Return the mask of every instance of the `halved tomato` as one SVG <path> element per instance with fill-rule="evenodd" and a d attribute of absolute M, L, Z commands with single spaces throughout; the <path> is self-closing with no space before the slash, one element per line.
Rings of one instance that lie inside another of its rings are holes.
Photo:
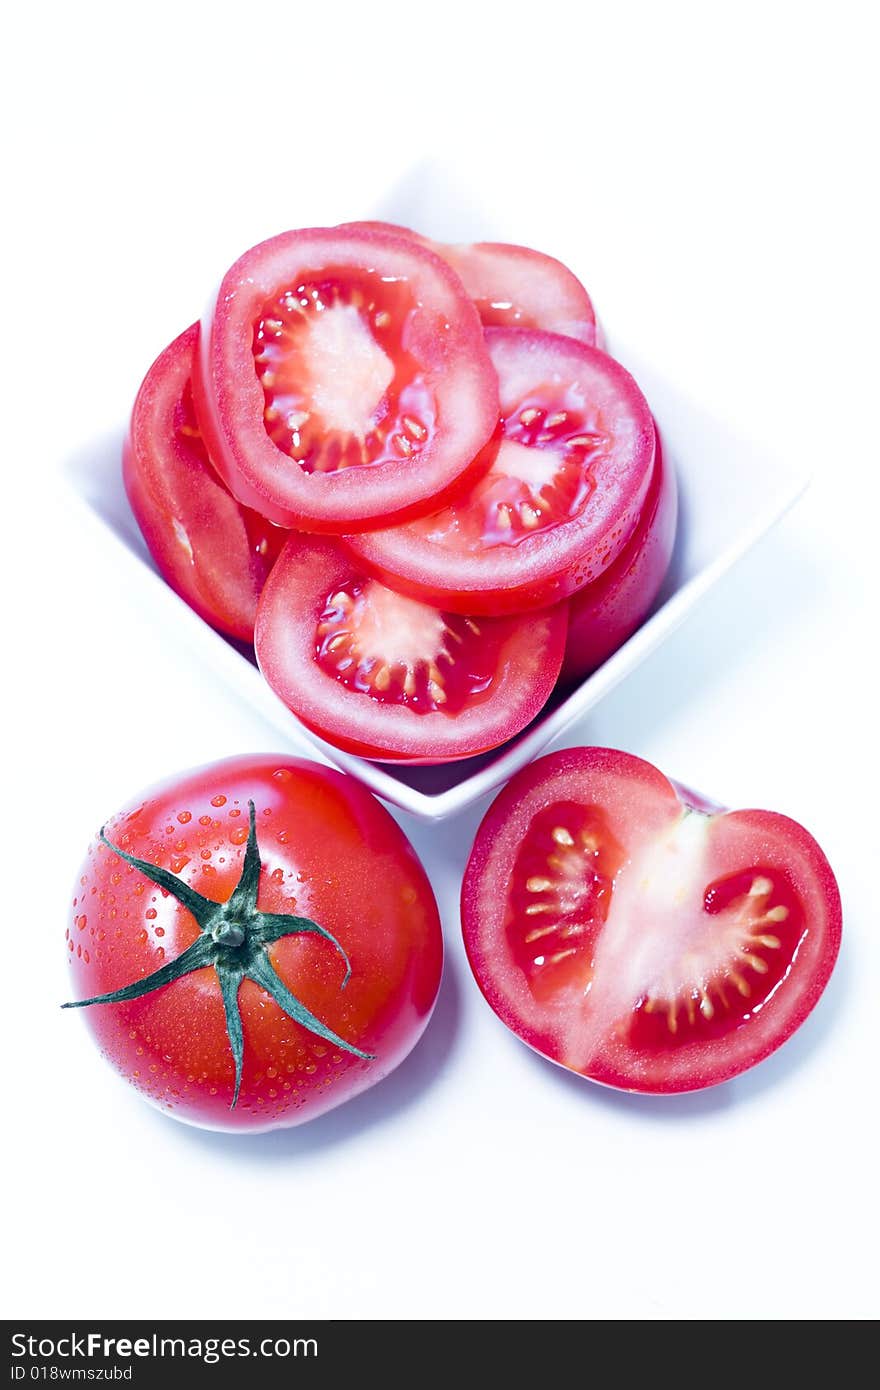
<path fill-rule="evenodd" d="M 433 515 L 405 525 L 346 538 L 346 543 L 368 570 L 400 590 L 453 611 L 480 615 L 539 608 L 565 598 L 598 579 L 622 551 L 638 522 L 650 486 L 655 450 L 655 431 L 648 404 L 631 375 L 606 354 L 562 336 L 521 329 L 487 329 L 486 338 L 499 381 L 503 438 L 495 458 L 466 494 Z"/>
<path fill-rule="evenodd" d="M 132 510 L 160 573 L 170 585 L 204 619 L 224 633 L 247 642 L 252 642 L 257 599 L 266 577 L 288 534 L 234 499 L 217 476 L 196 422 L 192 399 L 191 374 L 199 327 L 195 323 L 165 349 L 150 369 L 136 397 L 123 454 L 123 478 Z"/>
<path fill-rule="evenodd" d="M 314 229 L 284 233 L 246 252 L 226 274 L 203 326 L 195 384 L 197 413 L 213 459 L 235 496 L 279 524 L 314 531 L 357 530 L 425 514 L 462 486 L 469 472 L 487 464 L 475 461 L 497 426 L 497 387 L 476 312 L 449 266 L 415 240 L 348 229 Z"/>
<path fill-rule="evenodd" d="M 440 611 L 391 590 L 365 574 L 341 546 L 331 540 L 292 535 L 272 573 L 258 608 L 255 644 L 260 667 L 272 688 L 305 725 L 338 747 L 368 758 L 415 763 L 442 763 L 491 749 L 520 731 L 541 709 L 553 689 L 564 651 L 567 616 L 565 605 L 527 618 L 475 619 Z"/>
<path fill-rule="evenodd" d="M 513 244 L 484 242 L 468 244 L 452 244 L 435 242 L 409 229 L 390 223 L 374 221 L 344 224 L 349 227 L 412 237 L 441 256 L 455 271 L 475 305 L 485 326 L 522 327 L 567 335 L 592 346 L 597 345 L 599 332 L 594 309 L 589 294 L 574 274 L 560 261 L 539 251 Z"/>
<path fill-rule="evenodd" d="M 782 815 L 759 810 L 707 813 L 648 763 L 625 753 L 599 748 L 575 748 L 549 755 L 520 772 L 499 795 L 479 828 L 462 887 L 462 920 L 468 957 L 481 990 L 506 1025 L 545 1057 L 605 1085 L 641 1092 L 678 1092 L 703 1088 L 741 1073 L 777 1049 L 808 1016 L 829 979 L 841 941 L 841 903 L 836 881 L 823 852 L 804 828 Z"/>
<path fill-rule="evenodd" d="M 656 598 L 668 569 L 674 546 L 677 516 L 677 485 L 674 470 L 663 454 L 658 433 L 653 476 L 649 493 L 636 529 L 617 559 L 599 578 L 572 598 L 569 604 L 569 628 L 560 682 L 573 684 L 591 673 L 622 645 L 644 620 Z"/>

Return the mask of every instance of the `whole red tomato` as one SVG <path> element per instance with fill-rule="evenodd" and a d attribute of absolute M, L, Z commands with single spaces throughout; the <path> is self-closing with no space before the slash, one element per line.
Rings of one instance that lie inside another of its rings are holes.
<path fill-rule="evenodd" d="M 401 829 L 373 796 L 352 779 L 312 762 L 266 755 L 236 758 L 190 771 L 150 791 L 109 821 L 90 847 L 77 882 L 66 940 L 76 996 L 102 1053 L 145 1098 L 181 1120 L 219 1130 L 265 1130 L 310 1120 L 381 1080 L 407 1055 L 425 1028 L 439 989 L 443 938 L 430 882 Z"/>

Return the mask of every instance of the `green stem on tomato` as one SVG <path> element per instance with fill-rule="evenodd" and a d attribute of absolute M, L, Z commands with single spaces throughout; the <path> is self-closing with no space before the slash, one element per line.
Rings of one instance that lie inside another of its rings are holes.
<path fill-rule="evenodd" d="M 345 962 L 346 972 L 340 988 L 345 988 L 351 976 L 351 964 L 343 947 L 329 931 L 310 919 L 292 915 L 262 912 L 256 907 L 262 863 L 257 841 L 254 802 L 249 800 L 249 830 L 240 878 L 228 901 L 221 903 L 208 899 L 166 869 L 133 856 L 112 843 L 100 829 L 100 841 L 159 888 L 173 896 L 194 918 L 202 933 L 196 941 L 172 961 L 132 984 L 99 996 L 63 1004 L 63 1009 L 124 1002 L 142 997 L 198 969 L 213 967 L 218 977 L 225 1013 L 226 1028 L 235 1067 L 235 1086 L 230 1108 L 236 1108 L 241 1084 L 244 1053 L 244 1039 L 238 996 L 242 981 L 249 978 L 267 992 L 289 1018 L 311 1032 L 363 1060 L 373 1060 L 375 1054 L 366 1053 L 339 1036 L 312 1014 L 281 980 L 268 957 L 268 946 L 285 936 L 304 933 L 320 936 L 332 946 Z"/>

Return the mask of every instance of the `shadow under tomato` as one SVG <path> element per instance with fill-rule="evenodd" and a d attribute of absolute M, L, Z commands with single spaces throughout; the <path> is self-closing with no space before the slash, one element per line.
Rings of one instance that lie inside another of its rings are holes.
<path fill-rule="evenodd" d="M 670 1095 L 652 1095 L 627 1092 L 595 1084 L 527 1049 L 531 1063 L 558 1085 L 570 1091 L 583 1104 L 598 1104 L 628 1115 L 664 1122 L 678 1122 L 710 1116 L 748 1102 L 782 1084 L 816 1053 L 839 1024 L 850 993 L 851 964 L 844 948 L 841 953 L 830 981 L 819 1003 L 795 1034 L 777 1051 L 748 1071 L 724 1083 L 702 1090 Z"/>
<path fill-rule="evenodd" d="M 181 1139 L 211 1150 L 215 1154 L 225 1154 L 237 1161 L 244 1157 L 261 1162 L 288 1162 L 303 1159 L 356 1138 L 373 1126 L 392 1119 L 397 1113 L 426 1094 L 449 1061 L 458 1035 L 461 1006 L 461 985 L 456 964 L 447 957 L 437 1003 L 427 1029 L 411 1053 L 388 1077 L 360 1095 L 319 1117 L 300 1125 L 256 1134 L 245 1131 L 238 1133 L 212 1131 L 177 1122 L 156 1112 L 157 1123 L 176 1123 Z"/>

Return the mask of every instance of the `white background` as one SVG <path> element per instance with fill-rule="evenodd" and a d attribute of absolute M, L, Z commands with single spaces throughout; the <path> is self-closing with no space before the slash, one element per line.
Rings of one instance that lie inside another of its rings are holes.
<path fill-rule="evenodd" d="M 185 4 L 16 6 L 4 42 L 3 386 L 5 682 L 3 958 L 6 1316 L 255 1318 L 259 1316 L 730 1319 L 864 1318 L 877 1316 L 878 755 L 878 322 L 875 67 L 865 5 L 561 5 L 338 6 Z M 100 820 L 160 775 L 234 752 L 276 747 L 279 737 L 195 665 L 184 643 L 136 610 L 138 583 L 89 544 L 58 480 L 74 459 L 114 446 L 140 377 L 160 348 L 198 314 L 217 276 L 244 247 L 282 228 L 414 208 L 441 170 L 444 186 L 478 190 L 478 206 L 452 198 L 432 230 L 464 238 L 486 228 L 571 258 L 584 276 L 606 323 L 705 408 L 779 456 L 802 461 L 815 477 L 810 493 L 669 641 L 565 740 L 622 746 L 730 805 L 763 805 L 796 816 L 819 838 L 837 871 L 845 903 L 845 948 L 825 998 L 795 1039 L 750 1075 L 712 1092 L 665 1100 L 616 1096 L 542 1063 L 497 1023 L 472 983 L 458 938 L 457 888 L 479 813 L 430 830 L 400 816 L 430 871 L 444 911 L 449 963 L 436 1018 L 416 1052 L 386 1084 L 309 1127 L 246 1140 L 202 1134 L 153 1113 L 103 1067 L 78 1020 L 56 1008 L 66 989 L 63 936 L 71 884 L 86 843 Z"/>

